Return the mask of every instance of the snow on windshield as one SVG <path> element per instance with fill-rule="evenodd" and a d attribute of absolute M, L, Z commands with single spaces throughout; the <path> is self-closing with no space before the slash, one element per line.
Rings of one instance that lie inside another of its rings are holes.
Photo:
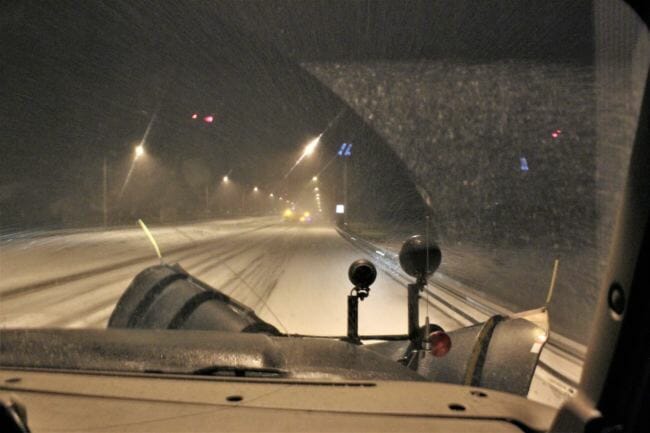
<path fill-rule="evenodd" d="M 482 305 L 479 311 L 510 313 L 549 305 L 552 331 L 578 353 L 584 350 L 629 155 L 648 61 L 647 31 L 619 22 L 622 45 L 612 48 L 603 34 L 611 30 L 606 7 L 550 1 L 531 2 L 525 7 L 484 5 L 468 16 L 465 2 L 415 2 L 409 10 L 389 1 L 299 5 L 283 2 L 118 2 L 95 4 L 22 2 L 3 7 L 2 46 L 2 159 L 0 163 L 0 324 L 4 327 L 104 327 L 119 297 L 135 274 L 158 260 L 136 221 L 146 221 L 168 263 L 179 262 L 189 272 L 247 305 L 284 332 L 343 335 L 346 324 L 347 268 L 354 259 L 367 256 L 382 269 L 359 326 L 367 333 L 405 333 L 406 293 L 395 255 L 404 239 L 419 232 L 442 247 L 443 262 L 430 287 Z M 427 299 L 433 320 L 450 329 L 462 324 L 435 300 Z M 617 12 L 633 23 L 632 13 L 620 7 Z"/>

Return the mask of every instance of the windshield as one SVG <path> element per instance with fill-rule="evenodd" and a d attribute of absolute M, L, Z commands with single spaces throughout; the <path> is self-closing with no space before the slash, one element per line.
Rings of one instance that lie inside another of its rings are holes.
<path fill-rule="evenodd" d="M 452 1 L 299 3 L 286 1 L 233 2 L 16 2 L 2 7 L 2 85 L 0 184 L 0 325 L 4 328 L 105 328 L 117 302 L 138 271 L 161 262 L 139 221 L 149 228 L 165 263 L 179 263 L 187 272 L 248 307 L 283 334 L 346 335 L 349 266 L 356 258 L 369 258 L 378 269 L 378 277 L 358 316 L 362 335 L 407 333 L 407 284 L 414 280 L 400 269 L 398 254 L 408 236 L 419 234 L 440 247 L 443 261 L 421 296 L 420 314 L 448 331 L 482 322 L 489 317 L 547 307 L 552 346 L 541 355 L 546 369 L 538 370 L 530 396 L 555 406 L 575 390 L 609 250 L 611 232 L 621 197 L 647 74 L 650 49 L 647 30 L 630 9 L 621 4 L 545 0 L 521 3 Z"/>

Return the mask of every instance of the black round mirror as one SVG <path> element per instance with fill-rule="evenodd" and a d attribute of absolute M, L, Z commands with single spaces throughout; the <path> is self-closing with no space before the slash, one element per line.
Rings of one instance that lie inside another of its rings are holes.
<path fill-rule="evenodd" d="M 433 274 L 437 269 L 441 262 L 441 250 L 435 243 L 431 242 L 427 243 L 425 239 L 420 235 L 415 235 L 406 240 L 402 246 L 399 255 L 399 259 L 401 267 L 407 274 L 416 278 L 425 278 Z"/>
<path fill-rule="evenodd" d="M 375 266 L 369 261 L 365 259 L 360 259 L 353 262 L 350 266 L 348 273 L 349 279 L 355 287 L 366 289 L 375 281 L 377 274 Z"/>

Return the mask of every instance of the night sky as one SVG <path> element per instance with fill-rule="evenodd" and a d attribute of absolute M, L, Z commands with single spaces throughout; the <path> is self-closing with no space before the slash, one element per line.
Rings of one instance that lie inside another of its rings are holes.
<path fill-rule="evenodd" d="M 322 84 L 328 80 L 312 75 L 314 64 L 396 61 L 428 62 L 441 60 L 467 64 L 513 61 L 587 65 L 592 61 L 591 22 L 589 2 L 574 2 L 557 13 L 558 1 L 528 2 L 527 8 L 466 1 L 360 2 L 273 1 L 253 2 L 184 2 L 122 1 L 100 2 L 13 2 L 3 7 L 1 48 L 2 80 L 0 191 L 2 225 L 61 223 L 62 213 L 77 215 L 65 224 L 93 224 L 99 219 L 102 160 L 108 160 L 110 193 L 113 205 L 130 218 L 134 213 L 156 215 L 164 205 L 188 210 L 185 215 L 191 218 L 199 207 L 203 184 L 214 187 L 226 172 L 243 185 L 259 185 L 269 191 L 283 188 L 282 176 L 299 156 L 303 144 L 330 127 L 323 138 L 321 154 L 297 169 L 292 180 L 298 185 L 323 168 L 343 140 L 357 142 L 358 179 L 374 178 L 373 182 L 358 181 L 357 197 L 374 197 L 371 214 L 409 213 L 403 202 L 413 202 L 412 211 L 422 208 L 413 178 L 383 135 L 368 127 L 356 104 Z M 128 171 L 133 150 L 154 118 L 146 144 L 149 160 L 132 173 L 137 189 L 128 189 L 117 206 L 115 198 Z M 339 168 L 324 172 L 325 192 L 330 203 L 338 199 Z M 212 124 L 200 122 L 204 115 L 215 116 Z M 301 67 L 310 63 L 310 72 Z"/>

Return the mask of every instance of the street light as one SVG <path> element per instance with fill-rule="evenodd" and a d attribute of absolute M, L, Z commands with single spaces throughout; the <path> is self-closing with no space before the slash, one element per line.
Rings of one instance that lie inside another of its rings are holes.
<path fill-rule="evenodd" d="M 256 185 L 253 189 L 254 192 L 258 192 L 259 190 L 257 186 Z"/>
<path fill-rule="evenodd" d="M 272 193 L 270 193 L 269 196 L 270 198 L 274 198 L 274 194 Z"/>
<path fill-rule="evenodd" d="M 323 133 L 322 133 L 310 141 L 305 147 L 302 154 L 292 167 L 289 170 L 284 177 L 286 180 L 293 170 L 301 163 L 304 158 L 308 157 L 313 154 L 315 150 L 318 145 Z"/>
<path fill-rule="evenodd" d="M 312 179 L 313 182 L 317 182 L 318 181 L 318 177 L 317 176 L 313 176 Z"/>
<path fill-rule="evenodd" d="M 321 134 L 308 143 L 305 148 L 301 159 L 305 157 L 310 156 L 315 150 L 319 143 L 322 133 Z"/>
<path fill-rule="evenodd" d="M 123 195 L 126 187 L 131 177 L 138 159 L 145 154 L 144 143 L 144 138 L 134 149 L 134 156 L 132 161 L 128 172 L 120 190 L 119 197 L 120 199 Z M 146 138 L 146 132 L 145 135 Z"/>
<path fill-rule="evenodd" d="M 229 179 L 228 175 L 224 175 L 226 176 L 223 176 L 223 181 L 224 183 L 228 183 L 229 181 Z"/>
<path fill-rule="evenodd" d="M 144 149 L 143 144 L 140 144 L 136 146 L 134 152 L 134 160 L 137 159 L 145 153 Z"/>

